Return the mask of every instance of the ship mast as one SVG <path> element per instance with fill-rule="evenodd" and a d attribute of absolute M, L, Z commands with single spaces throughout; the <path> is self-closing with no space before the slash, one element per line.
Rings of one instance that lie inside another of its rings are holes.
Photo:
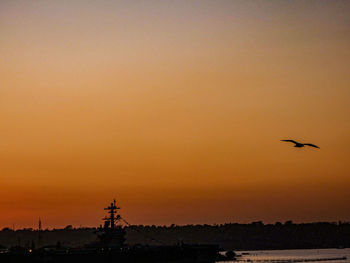
<path fill-rule="evenodd" d="M 118 211 L 121 208 L 116 205 L 116 201 L 114 198 L 113 202 L 107 207 L 103 210 L 107 210 L 109 215 L 107 215 L 104 219 L 103 217 L 104 223 L 104 227 L 101 226 L 98 232 L 97 232 L 102 246 L 104 246 L 110 248 L 120 248 L 124 246 L 126 230 L 122 227 L 123 226 L 116 224 L 122 219 Z"/>
<path fill-rule="evenodd" d="M 107 223 L 108 222 L 110 227 L 111 227 L 113 230 L 115 226 L 117 221 L 118 221 L 122 218 L 121 217 L 118 213 L 117 215 L 117 210 L 118 210 L 121 208 L 116 205 L 116 201 L 115 198 L 113 201 L 108 207 L 104 208 L 104 210 L 108 210 L 109 216 L 102 219 Z"/>

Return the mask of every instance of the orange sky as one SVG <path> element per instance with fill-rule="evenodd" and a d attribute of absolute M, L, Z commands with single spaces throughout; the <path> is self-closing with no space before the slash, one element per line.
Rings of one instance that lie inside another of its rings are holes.
<path fill-rule="evenodd" d="M 350 220 L 350 168 L 349 164 L 350 148 L 350 3 L 345 1 L 79 1 L 1 1 L 0 6 L 0 210 L 0 226 L 35 227 L 40 216 L 45 227 L 61 227 L 68 224 L 96 226 L 104 215 L 103 207 L 116 197 L 122 207 L 122 214 L 132 224 L 167 224 L 245 222 L 261 220 L 268 222 L 291 220 L 298 221 Z M 321 150 L 310 148 L 296 149 L 278 140 L 292 138 L 321 145 Z"/>

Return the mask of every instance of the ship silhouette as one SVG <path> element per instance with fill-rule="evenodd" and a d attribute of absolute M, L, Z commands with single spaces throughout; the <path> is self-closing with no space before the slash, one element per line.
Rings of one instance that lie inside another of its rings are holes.
<path fill-rule="evenodd" d="M 59 244 L 53 246 L 36 249 L 25 249 L 8 251 L 5 253 L 0 253 L 0 262 L 5 263 L 9 262 L 24 263 L 60 263 L 58 262 L 71 263 L 82 262 L 87 263 L 92 262 L 139 263 L 153 262 L 158 263 L 213 263 L 218 259 L 229 259 L 219 255 L 219 245 L 211 244 L 185 244 L 181 242 L 175 245 L 140 245 L 130 246 L 125 243 L 125 239 L 126 232 L 123 226 L 118 222 L 123 221 L 128 224 L 126 220 L 123 219 L 119 213 L 120 207 L 118 207 L 114 199 L 108 207 L 104 208 L 108 214 L 104 219 L 104 224 L 99 227 L 95 233 L 97 236 L 97 241 L 89 244 L 81 248 L 71 248 L 63 247 Z"/>
<path fill-rule="evenodd" d="M 120 214 L 118 214 L 118 210 L 121 208 L 116 205 L 116 200 L 114 199 L 112 203 L 107 207 L 103 210 L 107 210 L 109 215 L 103 218 L 104 222 L 104 226 L 99 228 L 96 232 L 99 239 L 100 246 L 110 248 L 120 248 L 124 246 L 126 230 L 122 226 L 117 224 L 122 218 Z"/>

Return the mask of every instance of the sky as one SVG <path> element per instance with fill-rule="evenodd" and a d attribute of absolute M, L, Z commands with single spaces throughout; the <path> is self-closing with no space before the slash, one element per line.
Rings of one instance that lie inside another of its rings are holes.
<path fill-rule="evenodd" d="M 69 224 L 76 226 L 96 226 L 101 224 L 105 207 L 115 198 L 122 208 L 121 214 L 129 223 L 164 225 L 262 221 L 268 223 L 290 220 L 302 222 L 350 220 L 350 162 L 350 1 L 273 1 L 269 0 L 243 1 L 177 1 L 39 0 L 33 1 L 1 0 L 0 7 L 0 226 L 36 227 L 41 216 L 44 228 L 63 227 Z M 280 139 L 290 139 L 317 144 L 321 149 L 293 147 Z"/>

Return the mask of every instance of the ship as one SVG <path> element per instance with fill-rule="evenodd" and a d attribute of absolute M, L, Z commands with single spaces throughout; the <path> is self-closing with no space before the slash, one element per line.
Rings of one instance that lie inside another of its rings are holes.
<path fill-rule="evenodd" d="M 115 198 L 111 204 L 103 210 L 107 210 L 109 215 L 103 218 L 104 222 L 104 227 L 100 226 L 100 227 L 96 233 L 99 240 L 98 244 L 103 248 L 110 249 L 118 249 L 123 248 L 126 240 L 125 236 L 127 231 L 117 222 L 120 222 L 122 218 L 118 211 L 121 208 L 116 205 L 116 201 Z"/>
<path fill-rule="evenodd" d="M 99 227 L 95 233 L 98 240 L 83 247 L 77 248 L 58 247 L 56 246 L 40 248 L 35 250 L 29 249 L 30 250 L 10 251 L 0 254 L 0 262 L 32 263 L 71 263 L 82 262 L 87 263 L 91 262 L 96 263 L 104 262 L 115 263 L 147 263 L 151 262 L 158 263 L 213 263 L 219 260 L 225 260 L 219 253 L 219 246 L 215 244 L 185 244 L 182 242 L 172 245 L 167 245 L 163 244 L 157 245 L 139 245 L 131 246 L 125 243 L 126 239 L 126 231 L 120 222 L 123 221 L 128 225 L 127 221 L 124 220 L 119 213 L 120 208 L 116 203 L 116 199 L 103 209 L 107 211 L 108 215 L 103 218 L 104 224 Z"/>

